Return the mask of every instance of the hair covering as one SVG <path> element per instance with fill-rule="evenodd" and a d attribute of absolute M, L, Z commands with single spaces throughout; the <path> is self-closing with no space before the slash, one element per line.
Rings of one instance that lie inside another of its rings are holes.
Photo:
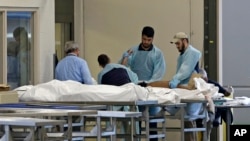
<path fill-rule="evenodd" d="M 68 53 L 69 53 L 79 48 L 78 42 L 77 44 L 75 41 L 69 41 L 65 43 L 65 52 Z"/>
<path fill-rule="evenodd" d="M 175 34 L 173 38 L 170 42 L 172 44 L 177 42 L 182 39 L 188 39 L 188 35 L 186 33 L 182 32 L 179 32 Z"/>

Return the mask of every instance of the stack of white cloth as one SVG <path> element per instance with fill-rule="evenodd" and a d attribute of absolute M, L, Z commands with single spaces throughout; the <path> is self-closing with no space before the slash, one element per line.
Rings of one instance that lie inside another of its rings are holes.
<path fill-rule="evenodd" d="M 245 96 L 241 96 L 243 97 L 236 97 L 232 100 L 226 101 L 228 102 L 223 103 L 223 105 L 233 105 L 231 106 L 236 105 L 250 105 L 250 98 Z"/>

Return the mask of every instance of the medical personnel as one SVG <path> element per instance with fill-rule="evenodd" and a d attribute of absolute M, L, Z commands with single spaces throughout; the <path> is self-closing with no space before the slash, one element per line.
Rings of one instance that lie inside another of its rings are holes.
<path fill-rule="evenodd" d="M 140 44 L 133 47 L 124 53 L 121 62 L 121 64 L 128 66 L 131 70 L 137 74 L 139 81 L 144 81 L 147 83 L 158 81 L 162 80 L 166 72 L 166 68 L 165 59 L 163 54 L 161 50 L 153 44 L 154 33 L 154 29 L 153 28 L 149 26 L 145 26 L 142 31 L 141 36 L 141 42 Z M 150 107 L 149 112 L 150 115 L 154 115 L 158 114 L 161 110 L 161 108 L 159 107 Z M 157 127 L 157 123 L 150 123 L 150 127 L 153 128 Z M 150 134 L 157 134 L 157 132 L 151 130 Z M 140 111 L 144 111 L 144 107 L 139 107 Z M 152 141 L 156 141 L 159 139 L 149 139 Z"/>
<path fill-rule="evenodd" d="M 176 45 L 176 47 L 180 53 L 179 57 L 178 57 L 176 74 L 174 75 L 172 79 L 169 83 L 169 87 L 172 88 L 176 88 L 178 84 L 187 85 L 190 78 L 192 74 L 193 73 L 195 72 L 195 68 L 201 57 L 201 52 L 189 44 L 188 36 L 183 32 L 178 32 L 180 33 L 176 33 L 176 34 L 171 42 L 171 43 Z"/>
<path fill-rule="evenodd" d="M 110 59 L 106 54 L 102 54 L 98 56 L 98 61 L 99 65 L 104 69 L 98 74 L 98 84 L 103 84 L 114 85 L 119 86 L 127 83 L 131 83 L 131 82 L 136 84 L 138 83 L 138 79 L 137 75 L 128 68 L 123 65 L 119 64 L 110 63 Z"/>
<path fill-rule="evenodd" d="M 143 28 L 141 36 L 141 43 L 138 45 L 133 47 L 124 53 L 122 59 L 121 64 L 128 66 L 134 72 L 138 75 L 139 81 L 153 82 L 156 81 L 162 80 L 166 72 L 166 66 L 164 56 L 161 50 L 153 44 L 154 30 L 151 26 L 147 26 Z"/>
<path fill-rule="evenodd" d="M 171 88 L 175 88 L 179 85 L 187 85 L 191 76 L 193 73 L 197 73 L 195 69 L 201 57 L 201 52 L 189 44 L 189 39 L 186 33 L 182 32 L 177 32 L 174 36 L 171 42 L 169 43 L 177 45 L 176 46 L 176 47 L 180 54 L 178 58 L 177 64 L 177 68 L 176 73 L 170 81 L 169 83 L 169 87 Z M 195 115 L 193 116 L 198 115 L 201 110 L 203 104 L 199 103 L 194 103 L 192 104 L 187 104 L 186 111 L 189 116 Z M 196 137 L 195 133 L 190 132 L 192 133 L 185 133 L 185 141 L 195 141 Z M 188 127 L 196 127 L 196 123 L 192 121 L 188 122 L 190 121 L 186 122 L 185 121 L 185 126 Z"/>
<path fill-rule="evenodd" d="M 77 56 L 79 56 L 79 46 L 76 42 L 72 41 L 69 41 L 65 43 L 65 47 L 66 57 L 61 60 L 57 65 L 55 71 L 55 79 L 63 81 L 70 80 L 76 81 L 81 83 L 84 84 L 93 84 L 91 74 L 89 70 L 89 68 L 86 61 Z"/>

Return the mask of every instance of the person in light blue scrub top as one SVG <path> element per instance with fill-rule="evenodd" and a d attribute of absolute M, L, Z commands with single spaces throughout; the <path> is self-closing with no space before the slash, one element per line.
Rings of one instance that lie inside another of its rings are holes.
<path fill-rule="evenodd" d="M 138 83 L 138 79 L 137 75 L 128 68 L 126 66 L 119 64 L 110 63 L 110 58 L 105 54 L 101 54 L 100 56 L 99 54 L 97 61 L 98 59 L 99 67 L 100 65 L 103 69 L 98 75 L 98 84 L 102 84 L 109 85 L 120 86 L 129 83 L 133 83 L 137 84 Z M 117 111 L 129 111 L 129 106 L 112 106 L 112 110 Z M 125 130 L 128 128 L 127 123 L 123 123 L 121 130 L 122 133 L 125 133 Z M 139 128 L 137 126 L 137 132 L 139 132 Z"/>
<path fill-rule="evenodd" d="M 138 82 L 138 76 L 128 68 L 126 66 L 119 64 L 110 63 L 110 59 L 106 54 L 102 54 L 98 56 L 98 61 L 99 65 L 104 69 L 98 74 L 98 84 L 103 84 L 119 86 L 123 85 L 127 83 L 133 83 L 137 84 Z"/>
<path fill-rule="evenodd" d="M 194 70 L 201 57 L 201 52 L 190 45 L 189 42 L 187 34 L 183 32 L 179 32 L 177 33 L 176 33 L 173 39 L 170 43 L 175 44 L 180 54 L 178 58 L 177 64 L 177 68 L 176 73 L 170 81 L 169 83 L 169 87 L 171 88 L 175 88 L 179 85 L 187 85 L 191 76 L 194 73 L 198 73 Z M 202 110 L 202 104 L 200 103 L 194 103 L 190 104 L 187 104 L 186 109 L 185 107 L 187 115 L 194 116 L 199 114 Z M 185 133 L 185 140 L 190 141 L 191 141 L 195 140 L 196 136 L 194 133 Z M 188 127 L 194 127 L 196 126 L 195 122 L 191 121 L 193 122 L 185 122 L 185 126 Z M 192 118 L 189 120 L 193 120 Z"/>
<path fill-rule="evenodd" d="M 65 47 L 65 51 L 67 55 L 67 56 L 60 61 L 59 62 L 56 67 L 55 72 L 55 79 L 63 81 L 70 80 L 76 81 L 81 83 L 84 84 L 93 84 L 91 73 L 90 74 L 89 68 L 86 61 L 78 56 L 79 56 L 79 46 L 76 42 L 72 41 L 68 41 L 70 42 L 66 42 Z"/>
<path fill-rule="evenodd" d="M 197 72 L 196 72 L 195 68 L 201 57 L 201 52 L 195 48 L 190 45 L 188 40 L 188 36 L 184 33 L 182 32 L 180 32 L 175 35 L 173 40 L 170 42 L 173 43 L 177 46 L 176 47 L 180 53 L 179 57 L 178 57 L 176 74 L 173 77 L 169 83 L 169 87 L 172 88 L 176 88 L 178 84 L 183 85 L 187 85 L 192 74 L 193 73 L 199 73 Z"/>
<path fill-rule="evenodd" d="M 141 38 L 141 43 L 138 45 L 134 47 L 123 53 L 123 56 L 121 60 L 121 64 L 128 66 L 134 72 L 138 75 L 139 82 L 140 81 L 142 81 L 148 83 L 162 80 L 166 72 L 166 65 L 164 56 L 161 50 L 153 44 L 154 30 L 153 28 L 149 26 L 145 26 L 142 31 Z M 161 107 L 150 107 L 149 112 L 150 115 L 155 115 L 161 111 Z M 157 124 L 151 122 L 150 127 L 153 127 L 151 128 L 157 127 Z M 144 107 L 139 107 L 140 111 L 144 111 Z M 151 131 L 150 134 L 155 134 L 158 132 Z M 159 139 L 149 139 L 152 141 L 156 141 Z"/>

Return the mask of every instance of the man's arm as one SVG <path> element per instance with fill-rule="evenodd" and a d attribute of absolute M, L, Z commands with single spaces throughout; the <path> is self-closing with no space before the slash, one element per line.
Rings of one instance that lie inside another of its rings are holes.
<path fill-rule="evenodd" d="M 149 83 L 148 82 L 147 86 L 156 87 L 169 88 L 169 81 L 157 81 Z M 190 90 L 191 90 L 193 89 L 189 87 L 184 85 L 178 85 L 177 88 L 185 89 Z"/>
<path fill-rule="evenodd" d="M 86 61 L 84 61 L 82 65 L 83 65 L 81 69 L 82 74 L 84 82 L 84 84 L 93 84 L 93 83 L 90 71 L 89 72 L 89 68 Z"/>
<path fill-rule="evenodd" d="M 125 66 L 129 65 L 128 64 L 128 55 L 127 57 L 123 57 L 121 61 L 121 64 Z"/>
<path fill-rule="evenodd" d="M 131 49 L 129 49 L 129 50 L 123 53 L 123 56 L 120 62 L 122 65 L 129 66 L 130 65 L 129 61 L 129 57 L 130 59 L 132 52 L 133 54 L 133 50 Z"/>
<path fill-rule="evenodd" d="M 171 80 L 169 85 L 171 89 L 172 88 L 176 88 L 177 86 L 181 81 L 186 79 L 191 76 L 194 70 L 195 66 L 199 60 L 201 55 L 200 53 L 189 53 L 191 54 L 187 54 L 187 56 L 184 60 L 184 61 L 181 65 L 179 70 L 178 71 L 174 76 L 172 80 Z"/>
<path fill-rule="evenodd" d="M 133 83 L 137 84 L 138 82 L 138 78 L 137 74 L 132 71 L 128 68 L 126 68 L 126 70 L 132 83 Z"/>
<path fill-rule="evenodd" d="M 101 84 L 102 79 L 101 72 L 98 74 L 98 82 L 97 80 L 98 84 Z"/>

